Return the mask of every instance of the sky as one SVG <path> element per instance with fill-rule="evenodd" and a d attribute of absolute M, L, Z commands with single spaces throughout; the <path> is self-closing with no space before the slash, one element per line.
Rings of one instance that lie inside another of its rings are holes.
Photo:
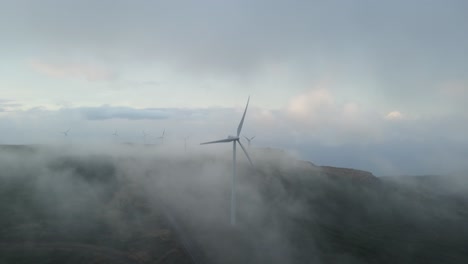
<path fill-rule="evenodd" d="M 118 131 L 120 141 L 141 142 L 143 129 L 155 139 L 165 128 L 168 139 L 175 144 L 190 135 L 191 144 L 224 137 L 235 132 L 248 96 L 251 100 L 244 130 L 246 136 L 257 136 L 252 143 L 257 146 L 282 148 L 316 164 L 349 167 L 368 170 L 378 175 L 427 174 L 453 172 L 467 169 L 468 147 L 468 115 L 465 104 L 468 99 L 468 61 L 466 57 L 468 42 L 468 2 L 451 0 L 377 1 L 364 0 L 330 1 L 301 1 L 257 0 L 220 1 L 208 0 L 191 1 L 53 0 L 0 0 L 0 144 L 34 144 L 65 140 L 60 132 L 71 128 L 68 139 L 77 142 L 92 142 L 113 141 L 112 132 Z"/>

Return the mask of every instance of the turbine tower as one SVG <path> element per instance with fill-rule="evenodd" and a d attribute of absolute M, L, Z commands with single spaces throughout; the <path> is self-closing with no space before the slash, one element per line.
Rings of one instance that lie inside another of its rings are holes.
<path fill-rule="evenodd" d="M 247 140 L 249 148 L 251 145 L 251 141 L 257 136 L 254 136 L 250 138 L 249 138 L 245 136 L 243 137 Z"/>
<path fill-rule="evenodd" d="M 229 136 L 225 139 L 201 143 L 201 145 L 207 144 L 220 143 L 226 143 L 233 142 L 233 171 L 231 185 L 231 220 L 230 218 L 231 225 L 236 225 L 236 144 L 238 143 L 242 149 L 250 163 L 253 167 L 253 164 L 245 148 L 240 141 L 240 135 L 245 117 L 249 103 L 250 98 L 249 96 L 242 118 L 237 129 L 237 136 Z"/>

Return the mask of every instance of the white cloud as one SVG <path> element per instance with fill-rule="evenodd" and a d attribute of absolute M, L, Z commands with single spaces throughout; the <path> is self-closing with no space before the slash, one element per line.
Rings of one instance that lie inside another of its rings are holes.
<path fill-rule="evenodd" d="M 182 120 L 180 119 L 189 120 L 194 120 L 206 117 L 211 112 L 222 109 L 199 109 L 191 108 L 193 109 L 183 108 L 137 108 L 118 106 L 111 106 L 103 105 L 105 106 L 93 107 L 83 107 L 66 109 L 62 109 L 62 111 L 80 112 L 86 120 L 105 120 L 112 119 L 135 120 L 160 120 L 165 119 Z"/>
<path fill-rule="evenodd" d="M 302 94 L 295 96 L 291 99 L 287 108 L 287 111 L 290 116 L 304 121 L 309 121 L 314 120 L 320 118 L 319 115 L 324 114 L 330 114 L 326 113 L 334 107 L 334 99 L 330 91 L 324 88 L 318 88 L 309 90 Z"/>
<path fill-rule="evenodd" d="M 22 104 L 19 103 L 13 100 L 4 99 L 0 99 L 0 112 L 10 112 L 15 111 L 22 107 Z"/>
<path fill-rule="evenodd" d="M 354 167 L 371 171 L 379 175 L 393 173 L 413 173 L 462 168 L 465 164 L 459 161 L 467 158 L 466 147 L 468 143 L 465 136 L 467 120 L 454 119 L 449 122 L 438 119 L 415 119 L 411 122 L 388 123 L 376 113 L 362 108 L 356 103 L 335 103 L 330 113 L 335 113 L 334 118 L 315 121 L 314 125 L 290 118 L 286 110 L 269 110 L 252 106 L 247 114 L 242 135 L 256 135 L 255 146 L 277 147 L 297 151 L 305 159 L 319 164 Z M 0 127 L 4 134 L 3 143 L 29 143 L 60 142 L 64 138 L 59 132 L 71 127 L 73 132 L 69 139 L 76 143 L 105 142 L 113 140 L 111 135 L 115 130 L 119 131 L 120 139 L 126 142 L 141 142 L 141 130 L 145 130 L 154 136 L 165 129 L 169 140 L 178 147 L 184 136 L 190 135 L 194 145 L 201 142 L 224 137 L 235 132 L 242 113 L 233 108 L 195 108 L 191 109 L 175 108 L 137 108 L 114 106 L 63 108 L 56 110 L 37 108 L 26 111 L 14 111 L 0 115 Z M 432 151 L 443 148 L 442 152 Z"/>
<path fill-rule="evenodd" d="M 104 81 L 115 80 L 117 77 L 116 73 L 104 67 L 96 65 L 92 63 L 78 63 L 74 62 L 60 63 L 53 63 L 47 62 L 40 60 L 32 60 L 28 63 L 35 71 L 53 78 L 65 78 L 84 79 L 90 81 Z"/>
<path fill-rule="evenodd" d="M 348 103 L 344 104 L 343 109 L 343 114 L 347 117 L 351 118 L 354 117 L 359 114 L 360 109 L 357 103 L 349 102 L 351 103 Z"/>
<path fill-rule="evenodd" d="M 401 112 L 397 111 L 392 111 L 388 113 L 385 117 L 385 119 L 390 120 L 400 120 L 404 118 L 404 116 Z"/>
<path fill-rule="evenodd" d="M 378 116 L 374 113 L 375 109 L 369 109 L 363 108 L 358 102 L 346 101 L 342 102 L 337 100 L 334 94 L 325 85 L 321 85 L 318 89 L 313 89 L 293 97 L 290 101 L 290 103 L 280 114 L 282 119 L 279 123 L 285 123 L 296 132 L 307 138 L 320 140 L 329 145 L 338 145 L 349 142 L 372 142 L 381 140 L 382 136 L 381 126 L 377 124 L 378 120 Z"/>

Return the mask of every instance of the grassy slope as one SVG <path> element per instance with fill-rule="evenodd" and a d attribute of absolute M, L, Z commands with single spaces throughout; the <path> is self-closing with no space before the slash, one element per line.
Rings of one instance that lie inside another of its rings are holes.
<path fill-rule="evenodd" d="M 195 221 L 196 215 L 192 215 L 187 222 L 188 227 L 192 222 L 192 230 L 218 263 L 464 263 L 468 261 L 468 192 L 440 192 L 440 185 L 435 182 L 428 182 L 424 188 L 408 184 L 411 178 L 406 178 L 401 181 L 391 181 L 374 177 L 370 173 L 330 167 L 323 169 L 307 162 L 302 162 L 286 157 L 279 159 L 275 153 L 275 158 L 256 156 L 256 169 L 241 167 L 239 181 L 239 225 L 233 231 L 226 226 L 215 229 L 212 224 L 203 225 L 203 221 Z M 190 204 L 202 211 L 207 206 L 204 202 Z M 225 214 L 228 214 L 228 201 L 224 201 Z M 224 190 L 224 196 L 229 198 L 229 190 Z M 197 193 L 198 197 L 202 197 L 204 193 Z"/>
<path fill-rule="evenodd" d="M 168 263 L 189 263 L 189 260 L 174 237 L 153 201 L 151 208 L 146 197 L 138 191 L 138 186 L 118 176 L 114 162 L 109 157 L 97 155 L 84 157 L 71 155 L 56 157 L 52 159 L 39 162 L 39 166 L 31 165 L 9 167 L 8 160 L 3 160 L 0 175 L 0 263 L 156 263 L 163 258 Z M 34 156 L 39 155 L 34 149 L 15 147 L 4 147 L 2 151 L 17 154 L 34 164 Z"/>
<path fill-rule="evenodd" d="M 168 253 L 167 263 L 184 263 L 188 262 L 160 214 L 157 197 L 162 199 L 181 220 L 185 228 L 199 243 L 213 263 L 468 263 L 468 195 L 461 186 L 464 178 L 457 179 L 459 184 L 443 185 L 439 178 L 429 179 L 378 179 L 367 173 L 331 168 L 321 168 L 310 163 L 297 161 L 280 153 L 252 152 L 256 166 L 254 170 L 241 161 L 239 168 L 239 225 L 235 228 L 228 226 L 229 204 L 229 177 L 222 177 L 230 167 L 230 160 L 202 156 L 176 160 L 153 159 L 143 173 L 119 169 L 120 164 L 137 163 L 137 159 L 118 160 L 114 157 L 102 155 L 75 155 L 54 157 L 43 161 L 34 159 L 41 154 L 32 149 L 8 149 L 2 152 L 30 158 L 27 166 L 10 166 L 8 157 L 2 156 L 2 169 L 0 173 L 0 263 L 84 263 L 94 261 L 114 263 L 112 253 L 106 254 L 101 250 L 114 250 L 127 256 L 129 260 L 155 264 Z M 44 245 L 43 250 L 33 250 L 23 247 L 9 248 L 5 245 L 17 245 L 25 242 Z M 69 245 L 63 251 L 47 245 Z M 44 171 L 37 170 L 44 165 L 48 181 L 44 181 Z M 215 174 L 214 178 L 202 179 L 206 174 Z M 94 246 L 95 250 L 79 247 L 83 245 Z M 138 173 L 146 175 L 139 180 L 135 180 Z"/>

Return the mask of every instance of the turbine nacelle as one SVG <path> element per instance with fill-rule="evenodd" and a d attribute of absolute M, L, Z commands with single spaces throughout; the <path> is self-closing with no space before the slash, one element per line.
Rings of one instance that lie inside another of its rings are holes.
<path fill-rule="evenodd" d="M 234 140 L 238 140 L 241 138 L 234 136 L 230 135 L 226 138 L 231 139 L 234 141 Z"/>

